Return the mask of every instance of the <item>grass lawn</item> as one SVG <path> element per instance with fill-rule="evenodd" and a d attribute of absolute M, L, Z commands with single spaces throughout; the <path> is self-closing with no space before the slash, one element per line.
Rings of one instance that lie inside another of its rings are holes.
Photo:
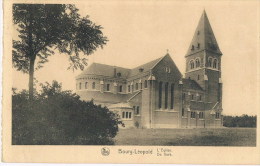
<path fill-rule="evenodd" d="M 220 128 L 212 129 L 208 128 L 208 129 L 203 128 L 201 129 L 120 129 L 119 132 L 115 138 L 115 145 L 152 145 L 157 146 L 155 145 L 166 146 L 256 146 L 256 128 Z"/>

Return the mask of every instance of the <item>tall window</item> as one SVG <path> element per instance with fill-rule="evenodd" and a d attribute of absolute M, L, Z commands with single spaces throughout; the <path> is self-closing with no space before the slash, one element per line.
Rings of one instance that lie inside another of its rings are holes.
<path fill-rule="evenodd" d="M 222 85 L 218 84 L 218 93 L 216 94 L 218 94 L 217 98 L 220 103 L 221 99 L 221 86 Z"/>
<path fill-rule="evenodd" d="M 138 90 L 138 83 L 135 84 L 135 89 Z"/>
<path fill-rule="evenodd" d="M 159 108 L 162 108 L 162 82 L 160 82 L 159 85 Z"/>
<path fill-rule="evenodd" d="M 212 60 L 211 56 L 208 60 L 208 63 L 209 67 L 212 67 Z"/>
<path fill-rule="evenodd" d="M 79 89 L 81 89 L 81 83 L 79 83 Z"/>
<path fill-rule="evenodd" d="M 88 86 L 88 82 L 85 82 L 85 89 L 89 88 L 86 86 Z"/>
<path fill-rule="evenodd" d="M 143 86 L 141 82 L 140 85 L 140 89 L 144 88 L 141 86 Z"/>
<path fill-rule="evenodd" d="M 129 84 L 128 86 L 128 92 L 132 91 L 131 90 L 131 86 Z"/>
<path fill-rule="evenodd" d="M 197 58 L 195 62 L 196 66 L 196 68 L 200 67 L 200 60 Z"/>
<path fill-rule="evenodd" d="M 217 119 L 221 118 L 220 117 L 220 113 L 218 112 L 216 112 L 215 117 Z"/>
<path fill-rule="evenodd" d="M 200 75 L 198 75 L 197 78 L 197 80 L 200 80 Z"/>
<path fill-rule="evenodd" d="M 139 106 L 136 106 L 136 114 L 139 115 L 140 113 Z"/>
<path fill-rule="evenodd" d="M 217 68 L 217 59 L 214 59 L 213 64 L 213 68 Z"/>
<path fill-rule="evenodd" d="M 199 112 L 199 117 L 200 119 L 204 119 L 204 112 Z"/>
<path fill-rule="evenodd" d="M 194 61 L 192 59 L 190 62 L 190 69 L 194 69 Z"/>
<path fill-rule="evenodd" d="M 200 46 L 200 43 L 198 43 L 197 47 L 199 50 Z"/>
<path fill-rule="evenodd" d="M 168 83 L 165 83 L 165 109 L 169 108 L 168 107 Z"/>
<path fill-rule="evenodd" d="M 106 91 L 110 91 L 110 84 L 107 84 L 106 89 Z"/>
<path fill-rule="evenodd" d="M 96 86 L 94 81 L 92 84 L 92 89 L 93 89 L 97 88 L 94 86 Z"/>
<path fill-rule="evenodd" d="M 196 112 L 191 112 L 191 118 L 196 118 Z"/>
<path fill-rule="evenodd" d="M 184 115 L 184 108 L 182 108 L 182 118 Z"/>
<path fill-rule="evenodd" d="M 120 85 L 119 88 L 119 92 L 122 92 L 122 85 Z"/>
<path fill-rule="evenodd" d="M 203 100 L 202 99 L 202 96 L 200 94 L 199 96 L 199 101 Z"/>
<path fill-rule="evenodd" d="M 192 93 L 191 98 L 191 100 L 194 100 L 194 95 Z"/>
<path fill-rule="evenodd" d="M 147 80 L 145 80 L 144 84 L 144 88 L 147 88 L 148 86 Z"/>
<path fill-rule="evenodd" d="M 129 119 L 133 118 L 131 117 L 132 113 L 132 112 L 129 112 L 128 117 Z"/>
<path fill-rule="evenodd" d="M 171 95 L 170 93 L 171 97 L 171 98 L 170 102 L 171 101 L 170 105 L 171 103 L 170 108 L 173 109 L 174 107 L 174 84 L 171 84 Z M 185 98 L 185 93 L 184 96 Z"/>
<path fill-rule="evenodd" d="M 185 93 L 183 93 L 182 98 L 182 100 L 185 100 L 186 96 L 185 98 Z"/>

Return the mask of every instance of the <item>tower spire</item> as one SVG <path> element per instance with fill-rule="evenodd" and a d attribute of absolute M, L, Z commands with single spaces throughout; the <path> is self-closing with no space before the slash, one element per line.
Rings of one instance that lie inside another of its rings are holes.
<path fill-rule="evenodd" d="M 220 50 L 214 34 L 207 16 L 205 9 L 204 9 L 198 24 L 192 40 L 189 48 L 186 55 L 190 55 L 200 51 L 206 50 L 211 51 L 220 55 L 222 55 L 222 53 Z"/>

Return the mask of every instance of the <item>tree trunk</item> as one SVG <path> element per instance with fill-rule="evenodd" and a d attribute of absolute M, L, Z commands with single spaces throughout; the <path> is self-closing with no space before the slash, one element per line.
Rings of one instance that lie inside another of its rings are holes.
<path fill-rule="evenodd" d="M 35 56 L 37 56 L 33 54 L 33 50 L 32 37 L 32 29 L 31 25 L 32 17 L 32 11 L 30 7 L 29 9 L 29 16 L 30 20 L 29 18 L 28 33 L 28 43 L 30 63 L 29 66 L 29 101 L 32 101 L 33 99 L 33 94 L 34 90 L 33 86 L 34 76 L 34 70 Z"/>
<path fill-rule="evenodd" d="M 34 88 L 33 87 L 34 73 L 34 68 L 35 58 L 30 58 L 30 62 L 29 75 L 29 100 L 32 101 L 33 99 Z"/>

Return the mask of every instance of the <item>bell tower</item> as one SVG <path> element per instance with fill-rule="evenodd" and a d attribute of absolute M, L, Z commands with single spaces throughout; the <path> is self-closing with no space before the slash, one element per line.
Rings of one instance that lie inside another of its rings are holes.
<path fill-rule="evenodd" d="M 185 57 L 186 59 L 186 69 L 185 78 L 194 80 L 202 87 L 205 92 L 205 101 L 208 102 L 217 103 L 215 102 L 221 103 L 222 97 L 222 92 L 221 69 L 221 59 L 222 53 L 220 50 L 215 37 L 207 16 L 206 12 L 204 10 L 198 24 L 192 40 Z"/>

